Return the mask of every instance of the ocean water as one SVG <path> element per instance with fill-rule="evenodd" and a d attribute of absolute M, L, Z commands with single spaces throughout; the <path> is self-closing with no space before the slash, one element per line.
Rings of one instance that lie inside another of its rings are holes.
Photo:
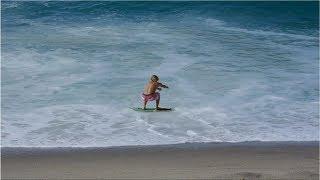
<path fill-rule="evenodd" d="M 319 140 L 319 60 L 319 25 L 318 2 L 26 2 L 2 1 L 2 31 L 1 35 L 2 45 L 1 63 L 2 107 L 1 128 L 2 146 L 111 146 L 168 144 L 190 142 L 286 141 L 308 141 Z M 158 74 L 161 81 L 171 87 L 161 91 L 161 106 L 175 108 L 173 112 L 149 113 L 134 112 L 130 107 L 142 106 L 140 95 L 151 74 Z"/>

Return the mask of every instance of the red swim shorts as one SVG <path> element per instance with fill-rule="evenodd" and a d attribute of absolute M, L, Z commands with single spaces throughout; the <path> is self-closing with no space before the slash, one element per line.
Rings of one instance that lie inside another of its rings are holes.
<path fill-rule="evenodd" d="M 147 94 L 142 94 L 141 97 L 144 101 L 150 101 L 159 100 L 160 98 L 160 93 L 158 92 L 156 92 L 151 94 L 145 95 Z"/>

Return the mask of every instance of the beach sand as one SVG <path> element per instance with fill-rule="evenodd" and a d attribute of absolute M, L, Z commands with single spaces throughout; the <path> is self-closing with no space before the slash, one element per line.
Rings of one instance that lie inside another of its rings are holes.
<path fill-rule="evenodd" d="M 124 147 L 98 148 L 26 148 L 2 147 L 2 162 L 1 171 L 3 179 L 9 178 L 18 179 L 247 179 L 319 179 L 319 142 L 244 142 L 240 143 L 191 143 L 172 145 L 146 146 L 132 146 Z"/>

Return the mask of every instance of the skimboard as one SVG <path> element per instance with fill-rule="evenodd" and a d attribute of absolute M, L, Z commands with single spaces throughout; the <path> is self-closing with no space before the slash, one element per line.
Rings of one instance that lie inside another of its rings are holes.
<path fill-rule="evenodd" d="M 172 111 L 172 108 L 161 108 L 157 110 L 156 108 L 147 108 L 145 109 L 134 107 L 130 109 L 133 109 L 134 111 L 145 112 L 161 112 Z"/>

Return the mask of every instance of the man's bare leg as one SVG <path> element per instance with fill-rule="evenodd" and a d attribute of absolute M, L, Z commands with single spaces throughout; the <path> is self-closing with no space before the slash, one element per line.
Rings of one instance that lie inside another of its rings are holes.
<path fill-rule="evenodd" d="M 161 108 L 159 108 L 160 99 L 160 97 L 157 101 L 156 99 L 156 108 L 157 110 Z"/>
<path fill-rule="evenodd" d="M 148 101 L 144 100 L 143 108 L 145 111 L 147 103 L 147 102 Z"/>

